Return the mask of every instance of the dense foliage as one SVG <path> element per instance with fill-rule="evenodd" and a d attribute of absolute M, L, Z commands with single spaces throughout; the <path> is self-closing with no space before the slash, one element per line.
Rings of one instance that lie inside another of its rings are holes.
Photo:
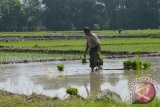
<path fill-rule="evenodd" d="M 85 26 L 89 26 L 94 29 L 137 29 L 154 28 L 158 28 L 160 25 L 160 0 L 0 0 L 0 31 L 28 31 L 51 30 L 77 30 L 81 29 Z"/>

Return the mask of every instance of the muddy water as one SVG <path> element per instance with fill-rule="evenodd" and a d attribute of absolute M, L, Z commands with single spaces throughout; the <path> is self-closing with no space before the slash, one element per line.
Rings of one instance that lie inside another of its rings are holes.
<path fill-rule="evenodd" d="M 32 93 L 33 92 L 50 96 L 55 97 L 55 96 L 59 97 L 63 99 L 67 97 L 65 92 L 66 88 L 73 87 L 74 87 L 78 88 L 80 96 L 86 97 L 88 96 L 87 89 L 89 92 L 89 94 L 94 95 L 101 90 L 106 89 L 110 89 L 115 91 L 120 94 L 120 95 L 124 101 L 125 100 L 129 99 L 129 89 L 128 89 L 130 82 L 131 82 L 137 77 L 137 73 L 134 71 L 115 70 L 118 69 L 123 68 L 123 61 L 128 60 L 128 58 L 120 58 L 116 59 L 105 59 L 103 68 L 108 70 L 102 70 L 98 72 L 91 73 L 89 66 L 89 64 L 81 64 L 81 61 L 62 61 L 50 62 L 38 63 L 18 64 L 14 64 L 0 65 L 0 89 L 5 90 L 10 92 L 27 94 L 28 95 Z M 160 57 L 145 57 L 141 60 L 150 61 L 154 64 L 153 65 L 151 72 L 148 76 L 153 78 L 154 79 L 159 83 L 160 83 Z M 55 66 L 60 63 L 63 63 L 65 66 L 65 71 L 63 72 L 59 72 Z M 132 59 L 134 58 L 129 58 Z"/>

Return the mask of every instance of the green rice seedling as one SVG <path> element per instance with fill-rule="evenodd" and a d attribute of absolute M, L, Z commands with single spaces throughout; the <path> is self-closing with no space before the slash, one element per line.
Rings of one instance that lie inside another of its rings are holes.
<path fill-rule="evenodd" d="M 132 69 L 132 61 L 128 60 L 129 61 L 124 61 L 123 64 L 125 70 L 129 70 Z"/>
<path fill-rule="evenodd" d="M 64 71 L 64 64 L 58 64 L 57 67 L 59 71 Z"/>
<path fill-rule="evenodd" d="M 139 60 L 134 60 L 132 63 L 132 69 L 135 70 L 141 70 L 142 68 L 142 62 Z"/>
<path fill-rule="evenodd" d="M 66 93 L 70 95 L 74 95 L 77 96 L 78 94 L 78 89 L 77 88 L 73 88 L 71 87 L 67 89 L 66 92 Z"/>
<path fill-rule="evenodd" d="M 82 63 L 87 63 L 87 58 L 85 57 L 83 58 L 82 59 Z"/>
<path fill-rule="evenodd" d="M 37 43 L 36 45 L 35 43 L 34 47 L 38 47 Z"/>
<path fill-rule="evenodd" d="M 150 69 L 151 65 L 151 63 L 149 62 L 144 62 L 144 63 L 140 60 L 136 60 L 132 61 L 128 60 L 129 61 L 124 61 L 123 64 L 125 70 L 131 70 L 129 69 L 136 70 L 140 70 L 144 69 L 145 70 Z"/>
<path fill-rule="evenodd" d="M 151 62 L 144 62 L 143 65 L 143 69 L 146 70 L 150 69 L 152 65 Z"/>

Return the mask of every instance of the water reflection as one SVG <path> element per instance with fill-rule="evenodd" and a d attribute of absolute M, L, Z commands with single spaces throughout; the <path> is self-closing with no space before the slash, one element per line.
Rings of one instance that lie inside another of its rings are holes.
<path fill-rule="evenodd" d="M 112 86 L 116 86 L 119 80 L 119 75 L 112 73 L 114 74 L 109 74 L 111 75 L 109 76 L 113 78 L 109 78 L 108 81 Z"/>
<path fill-rule="evenodd" d="M 63 76 L 57 76 L 57 78 L 48 78 L 45 76 L 36 76 L 36 78 L 32 78 L 32 80 L 35 84 L 39 84 L 44 86 L 42 87 L 46 90 L 51 89 L 60 89 L 62 87 L 67 88 L 71 86 L 80 86 L 85 85 L 83 84 L 87 81 L 88 82 L 89 80 L 88 75 L 67 75 Z"/>
<path fill-rule="evenodd" d="M 92 97 L 93 95 L 93 97 L 97 95 L 97 93 L 101 91 L 101 85 L 103 81 L 103 77 L 100 72 L 93 72 L 95 73 L 90 73 L 90 93 Z"/>

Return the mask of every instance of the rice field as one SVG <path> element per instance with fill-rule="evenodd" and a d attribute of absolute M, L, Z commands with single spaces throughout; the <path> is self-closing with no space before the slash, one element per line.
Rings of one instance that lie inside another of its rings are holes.
<path fill-rule="evenodd" d="M 134 52 L 138 51 L 143 52 L 159 52 L 160 50 L 160 38 L 116 38 L 112 39 L 100 39 L 102 51 L 127 51 Z M 82 39 L 74 39 L 70 40 L 58 40 L 40 41 L 28 41 L 10 42 L 0 42 L 0 46 L 6 46 L 12 48 L 21 48 L 34 49 L 38 49 L 55 50 L 79 50 L 83 51 L 85 48 L 86 40 Z"/>
<path fill-rule="evenodd" d="M 83 29 L 80 31 L 47 31 L 31 32 L 0 32 L 0 36 L 76 36 L 80 35 L 80 36 L 84 35 L 83 33 Z M 158 29 L 147 29 L 143 30 L 139 29 L 140 30 L 122 30 L 122 34 L 131 35 L 136 35 L 134 36 L 138 35 L 141 36 L 141 35 L 145 36 L 146 34 L 146 36 L 149 35 L 160 35 L 160 30 Z M 103 36 L 107 35 L 109 36 L 111 35 L 115 35 L 119 34 L 118 31 L 119 30 L 99 30 L 95 31 L 92 31 L 98 34 L 99 35 L 105 35 Z"/>
<path fill-rule="evenodd" d="M 56 59 L 58 60 L 62 59 L 63 60 L 64 58 L 69 59 L 79 58 L 79 59 L 84 56 L 81 54 L 62 54 L 64 53 L 60 54 L 49 54 L 41 53 L 37 53 L 23 52 L 25 53 L 21 52 L 23 53 L 15 52 L 0 52 L 0 63 L 9 62 L 14 62 L 12 63 L 17 62 L 21 62 L 26 61 L 30 62 L 35 61 L 39 61 L 48 60 L 48 61 L 53 59 L 57 60 Z"/>
<path fill-rule="evenodd" d="M 45 51 L 51 50 L 76 51 L 76 50 L 80 51 L 84 51 L 85 49 L 86 40 L 84 39 L 54 39 L 52 40 L 40 40 L 34 41 L 36 40 L 24 41 L 12 41 L 0 42 L 0 63 L 7 62 L 24 62 L 47 60 L 45 61 L 52 59 L 61 59 L 66 58 L 70 59 L 75 58 L 79 58 L 79 59 L 83 57 L 83 53 L 60 53 L 62 52 L 49 54 L 49 53 L 27 52 L 11 52 L 1 51 L 4 49 L 23 49 L 30 49 L 34 50 L 38 49 L 47 50 Z M 8 95 L 2 95 L 0 94 L 1 95 L 0 100 L 0 106 L 6 107 L 7 106 L 16 106 L 23 107 L 21 106 L 30 107 L 32 106 L 37 107 L 44 107 L 42 106 L 49 107 L 53 106 L 56 107 L 109 107 L 158 107 L 160 102 L 156 99 L 150 103 L 145 105 L 138 104 L 134 105 L 131 105 L 127 103 L 122 102 L 118 102 L 108 101 L 107 102 L 101 101 L 97 101 L 89 99 L 81 100 L 83 99 L 65 100 L 38 100 L 41 99 L 40 97 L 32 96 L 29 99 L 26 97 L 15 94 L 13 95 L 6 94 Z M 100 39 L 102 51 L 112 51 L 119 52 L 117 51 L 139 52 L 160 52 L 160 38 L 111 38 L 105 39 L 107 38 L 104 38 Z M 50 31 L 46 32 L 0 32 L 0 36 L 5 36 L 8 38 L 14 36 L 68 36 L 75 36 L 80 35 L 80 36 L 84 35 L 82 31 Z M 160 35 L 160 31 L 159 29 L 155 29 L 151 30 L 147 29 L 149 30 L 126 30 L 122 31 L 122 34 L 133 35 Z M 117 29 L 116 31 L 107 30 L 105 31 L 93 31 L 99 35 L 106 36 L 115 35 L 119 34 L 118 33 Z M 103 55 L 104 58 L 107 55 Z"/>
<path fill-rule="evenodd" d="M 44 40 L 35 40 L 37 39 L 32 40 L 32 39 L 28 41 L 24 39 L 20 39 L 17 41 L 10 41 L 11 37 L 13 39 L 12 37 L 17 36 L 16 38 L 21 38 L 21 36 L 29 36 L 33 37 L 44 36 L 73 36 L 84 36 L 83 32 L 81 31 L 47 31 L 43 32 L 0 32 L 0 40 L 2 38 L 1 37 L 6 38 L 6 41 L 0 41 L 0 62 L 4 62 L 9 61 L 13 62 L 15 61 L 30 60 L 28 61 L 39 59 L 37 60 L 44 59 L 67 58 L 78 58 L 83 57 L 83 53 L 85 49 L 86 41 L 84 38 L 66 39 L 59 39 L 55 38 Z M 109 51 L 114 52 L 121 52 L 126 51 L 130 53 L 131 52 L 160 52 L 160 38 L 150 38 L 146 37 L 148 38 L 102 38 L 100 39 L 101 45 L 101 50 L 105 53 Z M 158 29 L 149 29 L 147 30 L 124 30 L 123 29 L 122 34 L 133 35 L 158 35 L 160 34 L 160 30 Z M 105 36 L 117 35 L 118 34 L 118 30 L 103 30 L 99 31 L 92 31 L 94 32 L 98 35 Z M 53 51 L 52 54 L 46 53 L 49 51 Z M 46 52 L 40 52 L 35 50 L 42 50 Z M 26 49 L 25 51 L 13 51 L 16 50 L 23 50 Z M 54 51 L 60 51 L 58 52 L 54 53 Z M 70 53 L 65 53 L 67 51 Z M 61 51 L 64 51 L 63 54 Z M 105 54 L 102 56 L 106 56 Z M 30 50 L 32 51 L 27 51 Z"/>

